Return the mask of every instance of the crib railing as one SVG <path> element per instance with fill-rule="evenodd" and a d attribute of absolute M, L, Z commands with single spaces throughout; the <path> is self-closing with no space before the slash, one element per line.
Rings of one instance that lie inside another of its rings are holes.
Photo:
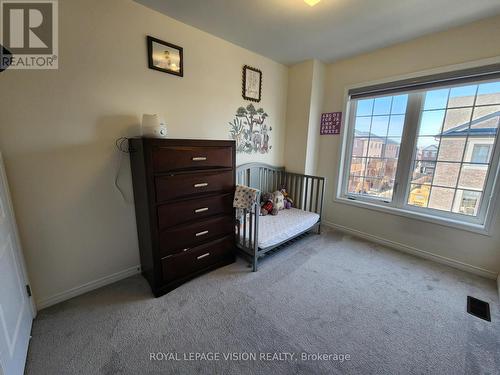
<path fill-rule="evenodd" d="M 257 163 L 249 163 L 237 167 L 237 184 L 248 186 L 259 190 L 262 192 L 269 192 L 278 190 L 281 185 L 283 185 L 285 169 L 281 167 L 273 167 L 265 164 Z"/>
<path fill-rule="evenodd" d="M 305 211 L 314 212 L 321 216 L 323 207 L 323 197 L 325 189 L 325 178 L 316 176 L 299 174 L 287 172 L 283 172 L 283 185 L 294 201 L 294 207 L 301 209 Z"/>
<path fill-rule="evenodd" d="M 318 213 L 321 217 L 323 206 L 323 197 L 325 189 L 325 178 L 316 176 L 293 173 L 285 171 L 283 167 L 273 167 L 265 164 L 257 163 L 243 164 L 237 168 L 236 176 L 237 184 L 248 186 L 259 190 L 262 192 L 272 192 L 285 188 L 294 202 L 294 207 L 307 211 Z"/>
<path fill-rule="evenodd" d="M 237 210 L 238 214 L 237 221 L 236 238 L 238 247 L 249 255 L 254 258 L 252 263 L 256 265 L 256 259 L 258 252 L 258 235 L 259 223 L 260 205 L 258 201 L 249 209 Z"/>
<path fill-rule="evenodd" d="M 317 213 L 320 217 L 318 223 L 318 232 L 320 227 L 323 207 L 323 198 L 325 190 L 325 178 L 316 176 L 293 173 L 285 171 L 283 167 L 275 167 L 260 163 L 252 163 L 239 166 L 236 171 L 236 176 L 237 184 L 248 186 L 260 190 L 262 193 L 285 189 L 294 202 L 292 206 L 307 211 Z M 253 258 L 253 264 L 254 272 L 257 268 L 257 261 L 258 257 L 272 248 L 266 249 L 258 249 L 258 234 L 260 207 L 259 196 L 257 201 L 251 209 L 237 210 L 238 214 L 237 220 L 238 225 L 236 232 L 237 244 L 239 248 Z"/>

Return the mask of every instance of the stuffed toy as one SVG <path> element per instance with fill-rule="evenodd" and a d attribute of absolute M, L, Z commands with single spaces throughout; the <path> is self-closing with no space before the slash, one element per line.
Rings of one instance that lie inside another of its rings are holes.
<path fill-rule="evenodd" d="M 284 198 L 284 205 L 285 209 L 289 209 L 293 207 L 293 201 L 288 193 L 284 187 L 281 191 L 282 194 Z"/>
<path fill-rule="evenodd" d="M 272 215 L 273 207 L 274 209 L 273 204 L 271 201 L 266 201 L 261 207 L 260 211 L 262 216 L 265 216 L 269 214 L 270 212 Z"/>
<path fill-rule="evenodd" d="M 291 201 L 285 200 L 284 201 L 284 205 L 285 209 L 289 209 L 292 208 L 292 203 L 289 202 Z"/>
<path fill-rule="evenodd" d="M 281 210 L 285 209 L 284 202 L 284 198 L 283 194 L 279 191 L 275 191 L 273 194 L 273 203 L 277 210 Z"/>
<path fill-rule="evenodd" d="M 271 201 L 272 203 L 273 198 L 273 194 L 268 192 L 264 192 L 266 193 L 261 194 L 261 203 L 266 203 L 264 202 Z"/>
<path fill-rule="evenodd" d="M 265 216 L 269 214 L 273 215 L 277 215 L 278 214 L 278 210 L 275 206 L 273 202 L 274 201 L 274 197 L 272 193 L 265 193 L 261 195 L 261 201 L 262 203 L 260 212 L 262 216 Z"/>

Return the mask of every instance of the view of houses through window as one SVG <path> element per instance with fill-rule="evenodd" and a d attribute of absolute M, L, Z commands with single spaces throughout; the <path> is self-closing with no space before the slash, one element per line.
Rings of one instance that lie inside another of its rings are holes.
<path fill-rule="evenodd" d="M 359 101 L 357 107 L 348 189 L 350 193 L 362 194 L 391 201 L 392 196 L 403 130 L 408 99 L 408 95 L 399 95 Z"/>
<path fill-rule="evenodd" d="M 395 183 L 400 180 L 397 169 L 400 152 L 406 146 L 413 156 L 410 165 L 403 165 L 399 168 L 409 168 L 409 181 L 400 181 L 405 192 L 401 206 L 417 207 L 471 216 L 478 215 L 490 169 L 500 122 L 500 81 L 488 82 L 404 93 L 397 95 L 359 99 L 355 100 L 354 126 L 351 138 L 347 183 L 345 187 L 347 196 L 366 198 L 390 203 L 393 199 Z M 413 126 L 412 142 L 402 138 L 406 122 L 410 98 L 420 96 L 414 102 L 420 106 L 417 126 Z"/>

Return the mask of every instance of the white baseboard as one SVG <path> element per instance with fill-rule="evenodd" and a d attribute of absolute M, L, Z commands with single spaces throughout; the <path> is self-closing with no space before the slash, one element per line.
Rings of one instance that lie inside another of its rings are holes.
<path fill-rule="evenodd" d="M 38 300 L 36 304 L 38 310 L 40 310 L 85 293 L 113 283 L 136 274 L 140 273 L 140 266 L 138 265 L 98 279 L 56 294 L 52 296 Z"/>
<path fill-rule="evenodd" d="M 487 278 L 495 280 L 495 279 L 499 280 L 500 275 L 496 272 L 471 265 L 449 258 L 445 257 L 423 250 L 390 240 L 386 239 L 364 232 L 330 222 L 322 221 L 322 224 L 332 228 L 352 235 L 358 237 L 407 253 L 443 264 Z"/>

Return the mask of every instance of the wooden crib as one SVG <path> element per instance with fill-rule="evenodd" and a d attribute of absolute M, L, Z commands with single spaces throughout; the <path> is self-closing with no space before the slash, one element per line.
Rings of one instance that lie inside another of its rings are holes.
<path fill-rule="evenodd" d="M 268 252 L 314 229 L 320 233 L 324 194 L 326 181 L 324 177 L 313 176 L 288 172 L 282 167 L 275 167 L 260 163 L 241 164 L 236 170 L 236 176 L 237 184 L 248 186 L 257 189 L 261 192 L 272 192 L 285 188 L 294 201 L 293 208 L 279 211 L 277 216 L 260 216 L 260 195 L 251 209 L 244 209 L 237 214 L 236 240 L 238 248 L 251 259 L 253 271 L 257 271 L 259 258 L 263 256 Z"/>

